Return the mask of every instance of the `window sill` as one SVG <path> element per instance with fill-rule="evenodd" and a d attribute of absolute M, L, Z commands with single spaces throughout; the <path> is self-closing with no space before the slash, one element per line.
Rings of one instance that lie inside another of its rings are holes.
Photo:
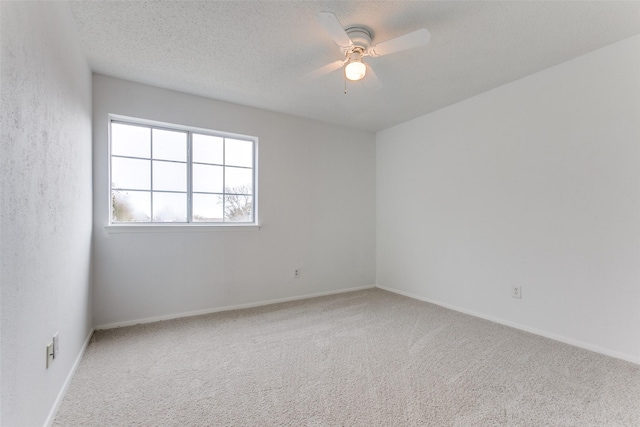
<path fill-rule="evenodd" d="M 141 233 L 173 233 L 194 232 L 198 233 L 207 232 L 234 231 L 256 231 L 260 230 L 261 226 L 257 224 L 188 224 L 113 224 L 104 226 L 104 230 L 108 234 Z"/>

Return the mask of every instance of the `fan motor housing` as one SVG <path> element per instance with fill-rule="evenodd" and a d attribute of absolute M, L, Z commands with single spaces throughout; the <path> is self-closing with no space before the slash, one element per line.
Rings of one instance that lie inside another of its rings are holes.
<path fill-rule="evenodd" d="M 363 27 L 353 27 L 345 29 L 345 31 L 356 47 L 362 47 L 366 51 L 371 47 L 372 39 L 371 32 L 367 29 Z"/>

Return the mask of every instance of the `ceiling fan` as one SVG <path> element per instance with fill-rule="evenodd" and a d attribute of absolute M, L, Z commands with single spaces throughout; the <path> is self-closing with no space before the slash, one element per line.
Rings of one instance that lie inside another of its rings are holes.
<path fill-rule="evenodd" d="M 372 46 L 372 34 L 367 28 L 360 26 L 349 27 L 345 29 L 334 14 L 330 12 L 321 12 L 316 15 L 316 20 L 320 24 L 336 43 L 345 57 L 343 60 L 338 60 L 324 66 L 306 75 L 309 80 L 317 78 L 337 70 L 343 67 L 346 80 L 357 81 L 363 79 L 368 72 L 374 84 L 380 85 L 378 80 L 370 65 L 362 61 L 365 56 L 377 57 L 421 46 L 429 42 L 431 35 L 427 29 L 423 28 Z"/>

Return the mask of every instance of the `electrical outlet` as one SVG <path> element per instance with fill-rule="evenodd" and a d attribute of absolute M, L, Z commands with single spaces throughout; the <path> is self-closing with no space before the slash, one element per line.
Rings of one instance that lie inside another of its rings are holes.
<path fill-rule="evenodd" d="M 54 359 L 58 357 L 59 353 L 59 332 L 56 332 L 53 337 L 53 357 Z"/>
<path fill-rule="evenodd" d="M 293 270 L 295 271 L 294 272 L 293 277 L 295 278 L 299 278 L 300 276 L 300 269 L 298 268 Z"/>
<path fill-rule="evenodd" d="M 511 296 L 514 298 L 522 299 L 522 290 L 521 286 L 513 286 L 511 289 Z"/>
<path fill-rule="evenodd" d="M 53 341 L 46 346 L 46 368 L 48 369 L 51 364 L 53 361 L 53 354 L 54 350 L 52 349 L 54 348 Z"/>

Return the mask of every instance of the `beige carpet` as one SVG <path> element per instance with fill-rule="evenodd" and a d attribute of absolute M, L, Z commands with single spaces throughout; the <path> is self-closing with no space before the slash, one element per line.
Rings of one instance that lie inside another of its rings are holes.
<path fill-rule="evenodd" d="M 97 332 L 93 337 L 57 415 L 54 426 L 500 426 L 640 426 L 640 366 L 628 363 L 377 289 L 326 297 Z"/>

